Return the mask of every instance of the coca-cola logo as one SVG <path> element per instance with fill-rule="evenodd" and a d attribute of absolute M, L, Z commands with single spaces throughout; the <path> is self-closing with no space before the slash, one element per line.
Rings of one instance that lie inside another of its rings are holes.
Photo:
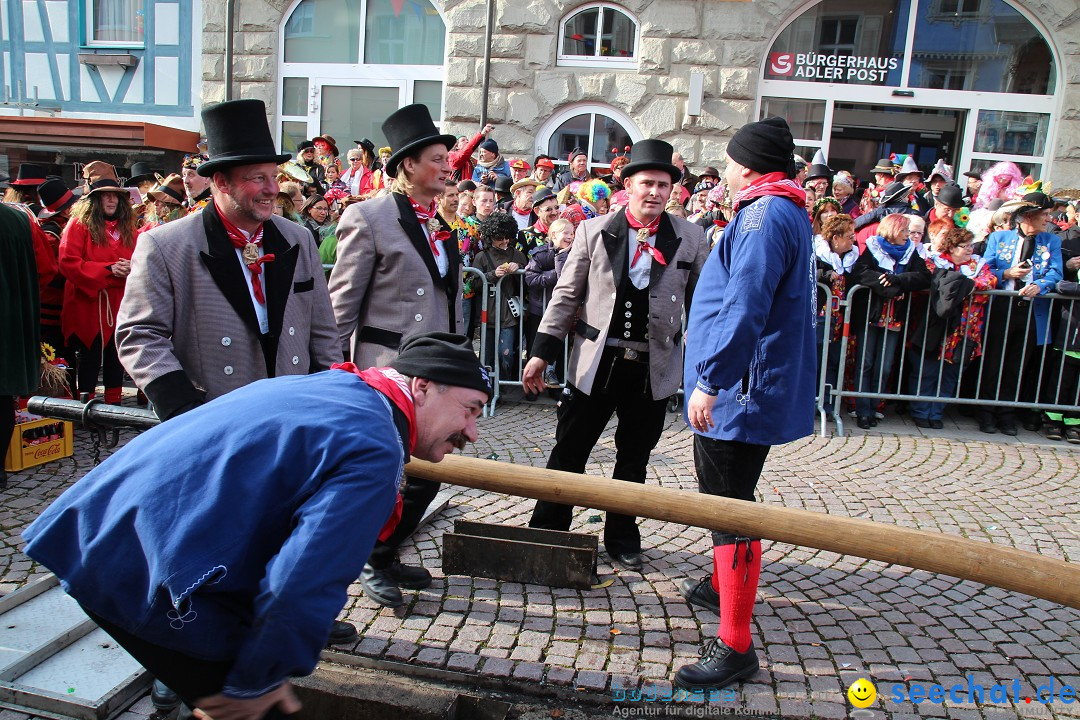
<path fill-rule="evenodd" d="M 38 460 L 61 454 L 62 452 L 62 442 L 54 442 L 47 446 L 39 446 L 36 448 L 33 456 L 35 460 Z"/>

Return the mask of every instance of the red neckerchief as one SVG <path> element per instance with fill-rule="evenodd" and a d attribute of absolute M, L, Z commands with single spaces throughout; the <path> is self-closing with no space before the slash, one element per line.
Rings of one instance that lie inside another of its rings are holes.
<path fill-rule="evenodd" d="M 261 247 L 264 229 L 262 223 L 252 238 L 248 239 L 240 229 L 226 218 L 215 205 L 215 209 L 234 248 L 242 250 L 242 255 L 248 255 L 244 251 L 249 244 L 257 248 Z M 246 258 L 242 259 L 251 273 L 252 288 L 255 299 L 264 306 L 266 302 L 260 278 L 262 271 L 261 265 L 275 260 L 275 254 L 265 254 L 260 257 L 256 257 L 253 262 L 246 262 Z"/>
<path fill-rule="evenodd" d="M 437 240 L 444 241 L 449 239 L 450 233 L 439 229 L 442 226 L 434 227 L 431 221 L 435 218 L 436 210 L 436 204 L 434 200 L 431 203 L 429 208 L 425 209 L 410 197 L 407 196 L 410 203 L 429 241 L 429 245 L 432 251 L 434 256 L 438 257 L 441 254 L 435 242 Z"/>
<path fill-rule="evenodd" d="M 527 216 L 531 214 L 532 210 L 533 209 L 529 208 L 524 210 L 518 208 L 516 204 L 512 204 L 511 206 L 514 213 L 523 216 Z"/>
<path fill-rule="evenodd" d="M 740 190 L 733 198 L 733 207 L 736 213 L 746 201 L 765 196 L 778 196 L 790 199 L 801 207 L 805 207 L 806 195 L 803 189 L 783 172 L 773 172 L 761 176 Z"/>
<path fill-rule="evenodd" d="M 397 408 L 405 415 L 409 430 L 410 455 L 415 447 L 416 439 L 416 423 L 415 408 L 404 378 L 401 374 L 391 368 L 371 368 L 361 371 L 351 362 L 331 364 L 331 369 L 343 370 L 357 375 L 368 385 L 385 396 Z M 399 491 L 397 495 L 394 510 L 379 534 L 379 541 L 386 541 L 397 527 L 402 514 L 403 502 Z"/>
<path fill-rule="evenodd" d="M 544 235 L 548 235 L 548 228 L 542 221 L 538 220 L 533 226 L 536 231 Z"/>
<path fill-rule="evenodd" d="M 638 245 L 631 263 L 632 268 L 644 252 L 648 253 L 652 258 L 662 266 L 666 266 L 666 260 L 658 249 L 648 243 L 648 239 L 657 233 L 662 215 L 658 215 L 653 221 L 646 225 L 637 220 L 627 207 L 625 211 L 625 216 L 631 229 L 638 230 L 637 237 Z"/>
<path fill-rule="evenodd" d="M 106 220 L 104 230 L 109 243 L 113 248 L 119 245 L 121 241 L 121 237 L 118 228 L 118 220 Z"/>

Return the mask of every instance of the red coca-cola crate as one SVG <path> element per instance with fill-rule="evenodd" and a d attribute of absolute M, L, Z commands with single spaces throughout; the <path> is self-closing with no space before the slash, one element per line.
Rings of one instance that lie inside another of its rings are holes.
<path fill-rule="evenodd" d="M 12 472 L 71 456 L 73 452 L 73 427 L 71 422 L 45 418 L 17 422 L 14 429 L 8 451 L 4 461 L 4 470 Z"/>

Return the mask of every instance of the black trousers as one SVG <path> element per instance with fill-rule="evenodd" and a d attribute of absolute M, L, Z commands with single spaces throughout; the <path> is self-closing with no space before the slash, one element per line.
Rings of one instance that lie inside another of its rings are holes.
<path fill-rule="evenodd" d="M 583 473 L 592 450 L 613 414 L 619 418 L 615 435 L 616 457 L 612 478 L 643 484 L 650 454 L 658 442 L 665 423 L 667 398 L 656 400 L 629 385 L 620 383 L 620 370 L 616 369 L 609 390 L 595 390 L 590 396 L 569 385 L 557 413 L 556 443 L 547 462 L 546 468 L 578 473 Z M 641 539 L 635 516 L 607 513 L 603 542 L 609 555 L 641 552 Z M 545 501 L 537 501 L 529 526 L 543 529 L 568 530 L 572 520 L 573 506 Z M 598 374 L 598 384 L 604 379 Z"/>
<path fill-rule="evenodd" d="M 990 299 L 989 315 L 985 335 L 979 398 L 1012 402 L 1037 402 L 1047 389 L 1045 384 L 1037 394 L 1040 378 L 1052 360 L 1048 356 L 1044 363 L 1043 356 L 1049 346 L 1037 346 L 1036 321 L 1029 301 L 1015 297 L 995 296 Z M 994 415 L 999 419 L 1011 420 L 1015 413 L 1015 408 L 1004 406 L 983 406 L 979 412 Z"/>
<path fill-rule="evenodd" d="M 421 522 L 428 507 L 439 491 L 440 483 L 406 475 L 404 486 L 401 491 L 402 499 L 402 514 L 400 520 L 393 533 L 385 541 L 377 541 L 368 560 L 371 566 L 378 569 L 386 569 L 395 561 L 399 547 L 415 530 Z"/>
<path fill-rule="evenodd" d="M 752 502 L 756 501 L 755 490 L 765 461 L 772 446 L 750 444 L 737 441 L 721 440 L 694 434 L 694 456 L 700 493 Z M 738 535 L 714 530 L 712 534 L 714 546 L 734 544 Z"/>
<path fill-rule="evenodd" d="M 83 607 L 83 609 L 92 620 L 107 633 L 153 676 L 175 692 L 188 707 L 195 708 L 195 700 L 221 693 L 225 685 L 225 681 L 232 666 L 232 662 L 202 660 L 150 643 L 135 636 Z M 264 716 L 265 720 L 275 720 L 296 716 L 272 710 Z"/>
<path fill-rule="evenodd" d="M 77 392 L 94 394 L 96 388 L 99 371 L 102 372 L 104 389 L 123 387 L 124 370 L 119 360 L 114 335 L 102 350 L 102 338 L 99 334 L 89 348 L 73 335 L 69 340 L 69 346 L 76 352 Z"/>

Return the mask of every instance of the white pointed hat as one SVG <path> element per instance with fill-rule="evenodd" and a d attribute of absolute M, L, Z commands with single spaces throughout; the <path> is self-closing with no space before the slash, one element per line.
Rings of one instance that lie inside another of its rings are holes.
<path fill-rule="evenodd" d="M 899 180 L 905 176 L 914 173 L 921 175 L 923 174 L 921 170 L 918 167 L 913 157 L 909 155 L 905 159 L 902 167 L 900 171 L 896 176 L 896 179 Z"/>

